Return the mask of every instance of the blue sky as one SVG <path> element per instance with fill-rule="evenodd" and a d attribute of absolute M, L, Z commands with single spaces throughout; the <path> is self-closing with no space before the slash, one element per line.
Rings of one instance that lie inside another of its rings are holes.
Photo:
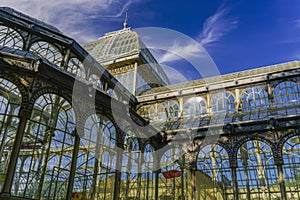
<path fill-rule="evenodd" d="M 234 1 L 210 0 L 185 1 L 181 0 L 131 0 L 127 1 L 115 0 L 75 0 L 71 1 L 61 0 L 46 1 L 38 0 L 0 0 L 0 6 L 9 6 L 13 8 L 51 24 L 57 27 L 66 34 L 74 38 L 80 43 L 95 40 L 107 32 L 121 29 L 126 9 L 129 9 L 128 20 L 129 26 L 133 28 L 148 27 L 161 27 L 177 31 L 190 37 L 203 46 L 215 63 L 221 74 L 233 72 L 300 59 L 300 0 L 238 0 Z M 186 61 L 172 58 L 160 52 L 156 59 L 180 71 L 188 65 Z M 198 78 L 191 69 L 187 79 L 189 80 Z M 192 49 L 184 47 L 183 54 L 188 55 Z"/>

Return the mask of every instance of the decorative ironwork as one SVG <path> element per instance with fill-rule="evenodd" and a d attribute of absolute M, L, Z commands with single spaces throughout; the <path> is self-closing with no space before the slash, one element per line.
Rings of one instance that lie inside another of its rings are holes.
<path fill-rule="evenodd" d="M 69 58 L 68 64 L 67 71 L 71 73 L 72 74 L 73 74 L 77 77 L 84 79 L 85 79 L 85 77 L 86 73 L 83 65 L 81 61 L 76 58 L 71 58 L 70 60 Z"/>
<path fill-rule="evenodd" d="M 257 87 L 250 87 L 252 88 L 247 88 L 243 93 L 241 99 L 242 107 L 244 111 L 247 111 L 261 109 L 266 109 L 268 106 L 269 105 L 268 96 L 267 92 L 262 89 L 263 88 Z"/>
<path fill-rule="evenodd" d="M 300 135 L 292 137 L 285 142 L 283 148 L 282 147 L 283 159 L 283 168 L 284 176 L 286 191 L 288 195 L 288 199 L 295 200 L 300 198 L 300 191 L 296 188 L 300 188 L 300 180 L 299 182 L 300 176 L 300 150 L 299 152 L 300 144 Z"/>
<path fill-rule="evenodd" d="M 238 159 L 237 178 L 239 198 L 242 199 L 266 198 L 273 199 L 280 198 L 280 187 L 278 183 L 278 174 L 271 149 L 266 143 L 256 140 L 245 142 L 238 151 L 237 157 Z"/>
<path fill-rule="evenodd" d="M 0 144 L 0 181 L 0 189 L 3 185 L 3 179 L 7 173 L 9 161 L 11 159 L 11 155 L 9 153 L 13 147 L 16 136 L 18 125 L 20 121 L 19 117 L 18 117 L 22 101 L 22 97 L 20 92 L 16 85 L 11 82 L 4 79 L 0 78 L 0 129 L 1 127 L 0 139 L 1 143 Z"/>
<path fill-rule="evenodd" d="M 44 94 L 37 99 L 34 105 L 31 118 L 27 123 L 27 128 L 22 140 L 21 148 L 21 152 L 19 155 L 19 167 L 16 172 L 15 182 L 19 185 L 12 190 L 13 194 L 30 198 L 41 198 L 46 196 L 56 198 L 64 198 L 66 194 L 65 192 L 68 185 L 68 180 L 71 164 L 74 141 L 74 138 L 72 134 L 75 128 L 75 117 L 71 105 L 64 99 L 57 95 L 47 93 L 49 94 Z"/>
<path fill-rule="evenodd" d="M 47 42 L 43 41 L 40 41 L 33 43 L 30 48 L 30 52 L 31 51 L 35 53 L 41 57 L 45 59 L 51 63 L 56 65 L 59 67 L 60 67 L 62 60 L 62 55 L 58 49 L 53 45 Z"/>
<path fill-rule="evenodd" d="M 96 115 L 92 115 L 86 119 L 84 131 L 84 136 L 81 137 L 81 141 L 79 147 L 79 151 L 77 159 L 77 163 L 75 175 L 75 183 L 74 187 L 73 192 L 84 195 L 86 198 L 93 199 L 105 198 L 109 199 L 113 199 L 113 187 L 115 179 L 114 179 L 116 171 L 117 159 L 117 155 L 115 150 L 117 137 L 116 134 L 116 128 L 110 120 L 103 116 Z"/>
<path fill-rule="evenodd" d="M 24 42 L 22 37 L 20 33 L 19 33 L 14 29 L 1 25 L 0 26 L 0 45 L 3 46 L 10 47 L 10 48 L 22 50 L 24 46 Z"/>
<path fill-rule="evenodd" d="M 160 87 L 146 91 L 139 96 L 139 101 L 132 96 L 129 109 L 124 109 L 124 115 L 132 116 L 138 125 L 157 126 L 163 131 L 148 139 L 137 138 L 144 133 L 130 131 L 124 132 L 123 127 L 119 127 L 108 108 L 111 98 L 122 105 L 119 100 L 129 99 L 128 91 L 94 60 L 74 41 L 62 35 L 58 30 L 29 18 L 25 21 L 24 15 L 18 14 L 18 18 L 21 22 L 16 29 L 5 27 L 6 21 L 11 28 L 16 22 L 11 18 L 15 13 L 0 8 L 1 17 L 0 36 L 1 53 L 0 104 L 0 188 L 4 195 L 35 199 L 70 199 L 75 196 L 87 199 L 128 199 L 132 198 L 149 199 L 196 199 L 201 197 L 208 199 L 300 199 L 299 172 L 300 165 L 299 154 L 300 137 L 299 71 L 300 65 L 298 61 L 223 76 L 222 81 L 215 77 L 209 79 L 217 86 L 225 83 L 227 87 L 224 92 L 209 91 L 204 79 L 176 85 L 166 88 Z M 96 102 L 95 109 L 97 114 L 80 112 L 93 106 L 83 103 L 73 110 L 72 99 L 72 84 L 76 75 L 84 86 L 88 86 L 108 92 L 97 92 L 97 99 L 104 102 Z M 123 35 L 114 41 L 117 47 L 107 46 L 105 52 L 96 53 L 126 54 L 136 42 Z M 194 137 L 184 139 L 192 146 L 175 147 L 167 144 L 176 135 L 184 135 L 190 131 L 195 133 Z M 221 135 L 213 142 L 207 141 L 206 135 L 214 133 Z M 134 112 L 137 107 L 141 115 L 151 120 L 151 124 L 147 124 Z M 75 130 L 75 121 L 82 125 L 83 131 Z M 28 27 L 32 27 L 32 23 L 38 25 L 40 29 L 32 29 L 28 34 Z M 31 43 L 30 51 L 36 54 L 24 51 L 25 39 L 27 47 Z M 163 147 L 165 150 L 159 156 L 153 153 Z M 90 73 L 84 70 L 87 65 L 93 67 Z M 92 75 L 100 69 L 102 76 Z M 199 91 L 193 98 L 190 92 Z M 147 51 L 148 60 L 153 56 Z M 132 70 L 134 63 L 128 63 Z M 62 55 L 61 49 L 68 53 Z M 80 135 L 79 144 L 75 142 Z M 62 63 L 70 57 L 68 63 Z M 166 178 L 163 173 L 171 175 Z M 85 62 L 78 58 L 86 58 Z M 121 168 L 116 167 L 122 164 Z"/>
<path fill-rule="evenodd" d="M 216 145 L 209 145 L 202 148 L 198 154 L 197 159 L 197 169 L 201 172 L 197 175 L 201 177 L 196 185 L 198 188 L 200 198 L 205 198 L 206 196 L 210 196 L 210 198 L 223 199 L 229 198 L 233 199 L 233 193 L 232 189 L 233 183 L 229 159 L 227 152 L 222 146 Z"/>
<path fill-rule="evenodd" d="M 206 106 L 206 102 L 203 98 L 199 97 L 192 97 L 185 103 L 184 108 L 184 116 L 189 117 L 196 117 L 203 116 L 207 113 Z"/>
<path fill-rule="evenodd" d="M 220 93 L 214 94 L 211 101 L 212 101 L 212 112 L 215 113 L 226 113 L 235 112 L 235 99 L 233 95 L 229 92 L 222 92 L 224 93 Z"/>
<path fill-rule="evenodd" d="M 285 81 L 280 83 L 275 87 L 274 92 L 274 101 L 277 107 L 282 106 L 297 105 L 300 97 L 300 89 L 298 84 L 294 82 L 290 81 Z M 293 112 L 292 110 L 289 112 Z"/>

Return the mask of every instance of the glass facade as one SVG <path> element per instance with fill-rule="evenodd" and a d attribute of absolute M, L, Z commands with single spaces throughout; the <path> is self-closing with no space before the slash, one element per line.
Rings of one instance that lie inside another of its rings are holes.
<path fill-rule="evenodd" d="M 133 71 L 129 71 L 125 73 L 115 75 L 116 79 L 122 84 L 130 91 L 134 94 L 136 89 L 135 87 L 134 89 L 134 79 L 135 81 L 134 75 L 134 71 L 132 70 Z"/>
<path fill-rule="evenodd" d="M 173 200 L 258 199 L 300 199 L 300 156 L 299 152 L 300 144 L 299 118 L 300 114 L 299 92 L 300 78 L 300 62 L 297 61 L 223 77 L 230 85 L 222 91 L 218 88 L 212 92 L 205 90 L 203 83 L 194 82 L 188 87 L 184 85 L 176 85 L 176 95 L 163 87 L 150 90 L 148 94 L 137 96 L 127 96 L 128 89 L 134 91 L 132 80 L 134 76 L 133 70 L 116 76 L 120 83 L 94 60 L 79 46 L 70 46 L 71 42 L 59 32 L 56 37 L 44 36 L 52 27 L 17 14 L 13 10 L 0 8 L 0 44 L 6 46 L 1 48 L 0 69 L 0 198 L 78 200 L 95 199 L 99 200 L 128 199 L 154 200 L 159 199 Z M 76 78 L 79 82 L 88 88 L 92 86 L 97 88 L 94 113 L 81 111 L 90 105 L 85 102 L 75 105 L 72 98 L 73 85 Z M 114 45 L 109 49 L 102 49 L 103 56 L 113 50 L 117 55 L 130 51 L 133 37 L 126 34 L 109 38 Z M 44 30 L 43 34 L 33 29 L 28 33 L 28 26 L 13 25 L 17 19 L 24 23 L 36 23 Z M 137 88 L 144 86 L 150 87 L 142 76 L 137 78 Z M 235 78 L 244 75 L 243 80 L 249 78 L 252 83 L 238 83 Z M 131 97 L 130 105 L 122 104 L 123 97 Z M 116 113 L 111 113 L 111 102 L 117 102 Z M 147 135 L 148 128 L 156 131 L 154 135 Z M 260 76 L 256 81 L 248 75 Z M 151 121 L 144 121 L 138 114 Z M 122 120 L 113 117 L 117 113 Z M 94 71 L 102 71 L 101 76 Z M 54 28 L 51 33 L 58 33 Z M 88 70 L 88 66 L 94 66 Z M 133 126 L 137 124 L 145 126 Z"/>
<path fill-rule="evenodd" d="M 16 85 L 9 81 L 2 78 L 0 78 L 0 125 L 1 129 L 0 136 L 1 141 L 0 152 L 1 159 L 0 164 L 0 187 L 2 188 L 6 174 L 8 169 L 9 163 L 11 156 L 10 152 L 13 147 L 19 122 L 19 112 L 22 100 L 22 96 L 19 90 Z"/>
<path fill-rule="evenodd" d="M 112 34 L 107 34 L 102 38 L 94 42 L 88 43 L 84 46 L 87 51 L 95 58 L 100 61 L 103 60 L 116 58 L 138 50 L 138 35 L 134 32 L 129 29 L 124 29 L 126 30 L 119 30 L 121 31 L 110 33 Z"/>
<path fill-rule="evenodd" d="M 162 68 L 158 63 L 149 50 L 144 44 L 139 37 L 137 33 L 128 28 L 126 28 L 121 30 L 109 33 L 95 41 L 84 44 L 84 48 L 100 63 L 102 64 L 108 69 L 115 64 L 116 60 L 120 59 L 120 62 L 126 61 L 128 65 L 128 61 L 135 64 L 137 61 L 138 65 L 137 73 L 133 79 L 130 71 L 124 72 L 116 74 L 115 75 L 119 81 L 127 87 L 129 91 L 133 91 L 132 94 L 138 94 L 146 89 L 150 86 L 149 83 L 156 83 L 156 85 L 168 85 L 169 81 L 167 76 Z M 131 85 L 135 80 L 136 88 L 133 90 Z"/>

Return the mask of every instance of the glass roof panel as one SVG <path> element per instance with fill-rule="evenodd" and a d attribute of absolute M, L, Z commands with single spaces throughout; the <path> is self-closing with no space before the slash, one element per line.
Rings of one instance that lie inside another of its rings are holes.
<path fill-rule="evenodd" d="M 82 46 L 95 58 L 99 61 L 101 60 L 113 58 L 119 56 L 123 54 L 127 54 L 134 50 L 138 50 L 139 46 L 139 41 L 137 33 L 128 29 L 124 29 L 122 30 L 106 34 L 105 36 L 94 42 L 88 43 Z"/>

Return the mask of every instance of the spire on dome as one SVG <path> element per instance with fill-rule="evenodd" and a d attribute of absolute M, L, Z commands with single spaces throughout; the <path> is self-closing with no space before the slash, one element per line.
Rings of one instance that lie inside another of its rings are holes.
<path fill-rule="evenodd" d="M 126 13 L 123 25 L 125 30 L 127 27 L 128 14 L 128 10 L 127 8 Z"/>

